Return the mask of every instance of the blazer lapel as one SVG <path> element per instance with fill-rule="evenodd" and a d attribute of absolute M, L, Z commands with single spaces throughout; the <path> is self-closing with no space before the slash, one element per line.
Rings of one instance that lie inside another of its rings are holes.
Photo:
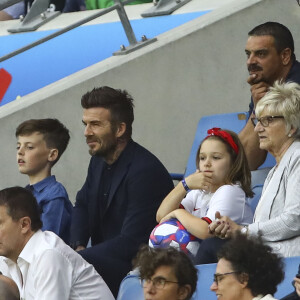
<path fill-rule="evenodd" d="M 119 186 L 126 175 L 129 167 L 131 163 L 134 151 L 134 142 L 132 141 L 131 140 L 123 151 L 117 162 L 117 165 L 115 170 L 114 171 L 114 176 L 110 190 L 108 200 L 106 207 L 104 214 L 105 213 L 111 204 L 114 196 Z"/>
<path fill-rule="evenodd" d="M 299 146 L 298 142 L 294 142 L 289 148 L 284 155 L 277 169 L 273 172 L 273 176 L 271 176 L 273 169 L 269 172 L 268 176 L 265 182 L 265 186 L 263 190 L 262 196 L 259 202 L 255 211 L 254 221 L 257 222 L 270 219 L 271 208 L 278 191 L 284 172 L 292 153 L 294 152 L 295 147 Z"/>
<path fill-rule="evenodd" d="M 90 210 L 93 217 L 90 218 L 92 225 L 93 228 L 98 228 L 98 222 L 94 221 L 98 220 L 100 207 L 100 194 L 99 196 L 101 179 L 104 164 L 102 159 L 97 157 L 95 157 L 95 161 L 94 162 L 95 166 L 94 171 L 92 174 L 93 177 L 91 181 L 94 186 L 92 188 L 91 186 L 90 195 L 91 199 L 90 200 Z M 102 216 L 103 215 L 100 210 L 100 216 Z"/>

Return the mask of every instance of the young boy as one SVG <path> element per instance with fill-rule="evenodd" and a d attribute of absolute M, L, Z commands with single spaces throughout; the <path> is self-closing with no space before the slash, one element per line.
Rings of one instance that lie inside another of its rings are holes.
<path fill-rule="evenodd" d="M 27 174 L 29 178 L 29 185 L 25 188 L 31 190 L 37 201 L 41 210 L 41 219 L 43 223 L 42 230 L 52 231 L 62 238 L 68 244 L 69 242 L 72 206 L 65 189 L 61 183 L 57 182 L 55 176 L 51 175 L 51 169 L 58 160 L 65 150 L 68 144 L 70 138 L 68 129 L 56 119 L 32 119 L 24 122 L 19 125 L 16 130 L 17 144 L 17 162 L 19 167 L 19 171 L 23 174 Z"/>

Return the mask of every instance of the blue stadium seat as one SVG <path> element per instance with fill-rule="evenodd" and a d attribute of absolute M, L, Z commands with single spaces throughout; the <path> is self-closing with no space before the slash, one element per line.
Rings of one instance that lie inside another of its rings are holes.
<path fill-rule="evenodd" d="M 195 292 L 192 298 L 192 300 L 216 300 L 216 296 L 214 292 L 210 291 L 210 286 L 212 285 L 213 281 L 213 275 L 215 272 L 216 268 L 216 264 L 215 263 L 213 264 L 208 264 L 198 265 L 196 266 L 198 270 L 198 276 L 197 287 Z"/>
<path fill-rule="evenodd" d="M 180 173 L 171 173 L 173 180 L 180 180 L 185 177 L 195 172 L 196 168 L 195 163 L 197 150 L 201 142 L 207 135 L 207 130 L 213 127 L 217 127 L 231 130 L 237 133 L 239 133 L 247 123 L 248 116 L 248 112 L 236 112 L 234 113 L 218 114 L 207 116 L 202 117 L 199 121 L 197 127 L 195 136 L 190 153 L 187 164 L 186 169 L 184 174 Z M 275 166 L 275 158 L 269 153 L 263 165 L 261 165 L 259 169 L 268 168 Z"/>
<path fill-rule="evenodd" d="M 284 258 L 285 266 L 285 277 L 284 281 L 280 284 L 279 283 L 277 291 L 274 296 L 276 299 L 280 299 L 290 293 L 294 291 L 294 286 L 293 288 L 292 283 L 293 279 L 298 272 L 298 267 L 300 263 L 300 256 L 295 256 L 297 257 L 290 257 Z"/>
<path fill-rule="evenodd" d="M 144 300 L 143 290 L 140 281 L 137 271 L 131 271 L 121 282 L 117 298 L 116 300 Z"/>

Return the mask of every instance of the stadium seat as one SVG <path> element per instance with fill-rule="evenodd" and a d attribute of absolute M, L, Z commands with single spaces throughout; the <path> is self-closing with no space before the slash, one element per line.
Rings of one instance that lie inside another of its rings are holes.
<path fill-rule="evenodd" d="M 216 300 L 216 296 L 214 292 L 210 291 L 210 286 L 212 285 L 213 281 L 213 275 L 215 272 L 216 268 L 216 264 L 215 263 L 213 264 L 208 264 L 198 265 L 196 266 L 198 270 L 198 276 L 197 287 L 195 292 L 192 298 L 192 300 Z"/>
<path fill-rule="evenodd" d="M 180 180 L 185 177 L 195 172 L 196 168 L 195 164 L 196 158 L 196 154 L 199 146 L 201 142 L 207 135 L 207 130 L 213 127 L 217 127 L 231 130 L 237 133 L 245 126 L 248 117 L 248 113 L 244 112 L 235 112 L 237 113 L 218 114 L 207 116 L 202 117 L 199 121 L 197 127 L 195 136 L 190 153 L 187 164 L 186 169 L 184 174 L 176 173 L 171 173 L 173 180 Z"/>
<path fill-rule="evenodd" d="M 278 285 L 278 287 L 277 291 L 274 296 L 276 299 L 280 299 L 290 293 L 294 291 L 294 286 L 293 288 L 292 283 L 293 279 L 298 272 L 298 267 L 300 263 L 300 256 L 295 256 L 297 257 L 290 257 L 284 258 L 285 268 L 285 277 L 283 282 L 282 283 Z"/>
<path fill-rule="evenodd" d="M 134 270 L 129 273 L 121 282 L 117 298 L 116 300 L 144 300 L 143 290 L 140 281 L 138 272 Z"/>
<path fill-rule="evenodd" d="M 197 265 L 198 273 L 197 289 L 192 298 L 192 300 L 216 300 L 216 294 L 210 291 L 210 287 L 213 281 L 213 275 L 216 269 L 216 264 L 205 264 L 203 265 Z M 118 295 L 117 300 L 144 300 L 143 294 L 143 290 L 140 284 L 138 272 L 136 271 L 131 271 L 123 280 L 120 286 Z M 278 289 L 275 294 L 275 298 L 279 299 L 292 292 L 294 289 L 292 285 L 292 281 L 295 276 L 297 272 L 300 261 L 300 256 L 292 257 L 284 258 L 285 266 L 285 277 L 283 282 L 278 285 Z"/>
<path fill-rule="evenodd" d="M 195 172 L 196 168 L 195 163 L 197 150 L 201 142 L 207 135 L 207 130 L 213 127 L 217 127 L 231 130 L 237 133 L 241 131 L 246 124 L 248 117 L 248 112 L 236 112 L 234 113 L 218 114 L 207 116 L 202 117 L 199 121 L 197 127 L 195 136 L 190 153 L 187 164 L 186 168 L 185 173 L 170 173 L 173 180 L 180 180 L 194 172 Z M 269 168 L 275 166 L 275 158 L 269 153 L 263 165 L 258 169 Z"/>

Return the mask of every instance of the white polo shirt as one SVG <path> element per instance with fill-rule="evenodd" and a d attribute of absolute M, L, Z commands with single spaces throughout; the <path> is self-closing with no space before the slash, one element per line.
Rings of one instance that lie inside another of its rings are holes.
<path fill-rule="evenodd" d="M 103 279 L 95 270 L 93 266 L 86 262 L 81 256 L 62 241 L 57 235 L 52 232 L 39 230 L 32 236 L 23 249 L 18 258 L 17 264 L 5 257 L 1 257 L 0 264 L 0 270 L 5 275 L 12 278 L 18 286 L 21 294 L 21 299 L 33 300 L 114 300 L 113 296 Z"/>
<path fill-rule="evenodd" d="M 208 193 L 201 190 L 193 190 L 187 194 L 181 203 L 181 206 L 193 215 L 203 219 L 209 224 L 215 220 L 215 212 L 219 211 L 222 216 L 228 216 L 234 221 L 239 224 L 248 224 L 252 223 L 253 219 L 253 214 L 251 209 L 248 203 L 245 193 L 238 183 L 233 185 L 224 185 L 219 188 L 213 193 Z"/>

